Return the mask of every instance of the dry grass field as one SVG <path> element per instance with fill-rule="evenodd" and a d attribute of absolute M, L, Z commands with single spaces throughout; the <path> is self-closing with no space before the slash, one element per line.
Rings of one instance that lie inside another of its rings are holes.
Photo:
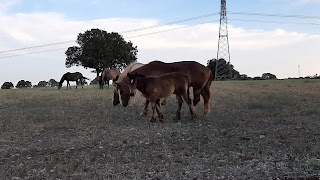
<path fill-rule="evenodd" d="M 212 112 L 206 117 L 202 115 L 203 105 L 202 100 L 196 108 L 197 117 L 194 121 L 190 119 L 186 104 L 183 105 L 182 120 L 178 122 L 174 121 L 176 107 L 174 95 L 163 108 L 165 118 L 163 123 L 149 123 L 150 117 L 140 117 L 143 99 L 137 98 L 134 106 L 126 107 L 112 105 L 112 89 L 99 90 L 97 86 L 88 86 L 83 89 L 74 89 L 70 90 L 53 88 L 43 88 L 0 90 L 0 179 L 299 179 L 308 178 L 319 179 L 320 173 L 320 80 L 279 80 L 275 81 L 243 81 L 213 82 L 211 87 L 212 97 Z"/>

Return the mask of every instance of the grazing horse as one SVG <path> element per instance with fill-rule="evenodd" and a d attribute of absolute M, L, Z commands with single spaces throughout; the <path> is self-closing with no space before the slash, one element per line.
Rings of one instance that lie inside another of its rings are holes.
<path fill-rule="evenodd" d="M 85 77 L 79 72 L 72 73 L 68 72 L 64 74 L 61 79 L 59 83 L 58 89 L 60 89 L 62 87 L 62 83 L 65 81 L 67 81 L 67 90 L 69 85 L 70 90 L 71 88 L 69 80 L 70 81 L 76 81 L 76 90 L 79 82 L 80 82 L 82 86 L 83 89 L 84 79 L 89 79 Z"/>
<path fill-rule="evenodd" d="M 209 105 L 210 97 L 210 88 L 213 78 L 213 76 L 210 69 L 199 63 L 194 61 L 185 61 L 170 63 L 166 63 L 159 61 L 153 61 L 131 72 L 132 73 L 136 73 L 141 74 L 147 76 L 157 76 L 173 72 L 178 72 L 187 76 L 190 80 L 190 86 L 193 87 L 193 104 L 195 107 L 200 100 L 200 94 L 204 100 L 204 111 L 205 115 L 210 112 L 210 103 Z M 115 105 L 119 104 L 119 96 L 121 96 L 123 106 L 127 105 L 128 101 L 130 98 L 130 91 L 129 87 L 122 84 L 120 87 L 116 82 L 117 90 L 118 91 L 114 91 L 114 97 L 113 104 Z M 147 114 L 149 101 L 150 100 L 146 99 L 145 109 L 144 107 L 143 114 L 145 115 Z"/>
<path fill-rule="evenodd" d="M 193 108 L 189 94 L 190 81 L 187 75 L 179 73 L 173 72 L 175 73 L 170 73 L 158 76 L 146 76 L 141 74 L 135 73 L 128 73 L 127 75 L 130 80 L 130 88 L 131 94 L 136 88 L 142 93 L 144 97 L 150 101 L 153 113 L 152 114 L 151 122 L 155 122 L 155 109 L 159 116 L 161 122 L 163 122 L 163 115 L 161 111 L 160 103 L 160 99 L 166 98 L 175 93 L 178 103 L 178 108 L 176 114 L 177 119 L 180 120 L 181 114 L 181 109 L 183 101 L 182 98 L 183 98 L 189 107 L 192 120 L 194 116 Z"/>
<path fill-rule="evenodd" d="M 129 86 L 129 80 L 127 77 L 127 73 L 129 73 L 139 68 L 144 66 L 144 64 L 136 62 L 134 62 L 127 66 L 121 74 L 120 74 L 118 79 L 115 84 L 114 89 L 113 105 L 115 106 L 119 104 L 121 99 L 121 103 L 123 106 L 127 106 L 129 102 L 130 97 Z M 120 95 L 121 94 L 124 96 L 119 97 Z M 127 90 L 128 91 L 123 91 L 123 90 Z"/>
<path fill-rule="evenodd" d="M 115 68 L 111 69 L 105 68 L 102 73 L 101 76 L 97 77 L 99 78 L 99 81 L 100 89 L 103 89 L 104 84 L 107 84 L 108 86 L 108 90 L 109 88 L 109 80 L 111 80 L 116 81 L 119 77 L 120 73 L 121 74 L 119 70 Z"/>

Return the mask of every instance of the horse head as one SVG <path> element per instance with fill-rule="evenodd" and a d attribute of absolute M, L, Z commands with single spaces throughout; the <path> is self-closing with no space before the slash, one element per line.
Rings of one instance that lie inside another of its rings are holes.
<path fill-rule="evenodd" d="M 129 85 L 123 82 L 116 82 L 114 86 L 114 92 L 113 105 L 115 106 L 119 104 L 120 102 L 125 108 L 129 103 L 130 97 L 133 96 L 129 93 L 131 92 L 130 89 Z"/>
<path fill-rule="evenodd" d="M 60 83 L 59 81 L 58 89 L 61 89 L 62 85 L 61 81 Z"/>

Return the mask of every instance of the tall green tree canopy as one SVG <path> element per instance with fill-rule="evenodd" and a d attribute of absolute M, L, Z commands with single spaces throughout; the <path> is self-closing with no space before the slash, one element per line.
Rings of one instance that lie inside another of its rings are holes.
<path fill-rule="evenodd" d="M 138 51 L 136 46 L 134 46 L 130 41 L 126 42 L 122 36 L 115 32 L 108 33 L 108 32 L 103 30 L 97 29 L 91 29 L 83 33 L 79 33 L 77 39 L 78 46 L 69 47 L 65 53 L 67 57 L 66 58 L 65 64 L 67 68 L 74 66 L 82 66 L 85 68 L 93 68 L 98 76 L 101 71 L 105 68 L 118 68 L 122 69 L 129 64 L 137 60 L 136 56 Z"/>

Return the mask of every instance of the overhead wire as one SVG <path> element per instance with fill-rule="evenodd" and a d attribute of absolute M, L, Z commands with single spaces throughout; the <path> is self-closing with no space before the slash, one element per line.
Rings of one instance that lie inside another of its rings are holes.
<path fill-rule="evenodd" d="M 119 33 L 121 34 L 125 34 L 127 33 L 140 31 L 157 28 L 165 26 L 179 23 L 196 20 L 209 17 L 220 14 L 218 13 L 208 13 L 210 14 L 199 15 L 201 16 L 196 16 L 179 20 L 175 21 L 167 22 L 169 23 L 164 23 L 156 25 L 148 26 L 140 28 L 133 29 L 121 32 Z M 44 47 L 56 45 L 68 43 L 73 42 L 75 42 L 75 40 L 69 40 L 65 41 L 57 42 L 45 44 L 32 46 L 20 48 L 13 49 L 0 51 L 0 54 L 3 53 L 30 49 Z"/>
<path fill-rule="evenodd" d="M 156 34 L 170 31 L 186 28 L 199 25 L 213 22 L 218 22 L 218 20 L 210 20 L 212 21 L 208 21 L 195 24 L 189 25 L 173 28 L 168 29 L 154 32 L 142 34 L 127 37 L 123 37 L 127 39 L 131 38 L 134 38 L 144 36 Z M 0 57 L 0 59 L 8 58 L 11 57 L 22 56 L 32 54 L 42 53 L 45 52 L 59 50 L 64 49 L 66 48 L 56 48 L 58 49 L 46 50 L 42 51 L 38 51 L 27 53 L 12 55 L 4 56 Z"/>
<path fill-rule="evenodd" d="M 220 14 L 221 13 L 208 13 L 210 14 L 199 15 L 201 16 L 196 16 L 166 23 L 156 25 L 133 29 L 121 32 L 120 33 L 120 34 L 124 34 L 128 33 L 135 32 L 152 29 L 161 27 L 174 24 L 185 22 L 196 20 L 209 17 Z M 261 13 L 239 12 L 228 11 L 229 14 L 243 15 L 250 16 L 278 17 L 283 18 L 293 18 L 314 19 L 320 19 L 320 16 L 313 16 L 295 15 L 273 14 Z M 306 25 L 320 25 L 320 24 L 316 23 L 300 22 L 276 21 L 270 20 L 260 20 L 250 19 L 228 18 L 228 20 L 235 21 L 257 22 L 266 23 L 297 24 L 297 25 L 301 24 Z M 73 42 L 75 42 L 75 40 L 66 40 L 68 41 L 64 41 L 58 42 L 45 44 L 13 49 L 0 51 L 0 54 L 3 53 L 18 51 L 30 49 L 39 48 L 50 46 L 63 44 Z M 126 38 L 132 38 L 150 35 L 185 28 L 202 24 L 218 21 L 219 20 L 210 20 L 212 21 L 208 21 L 196 24 L 188 25 L 175 28 L 168 29 L 154 32 L 141 34 L 127 37 L 123 37 Z M 4 59 L 4 58 L 20 56 L 45 52 L 58 50 L 62 49 L 66 49 L 64 48 L 58 48 L 56 49 L 55 49 L 40 51 L 33 52 L 21 54 L 12 55 L 4 56 L 0 57 L 0 59 Z"/>
<path fill-rule="evenodd" d="M 265 16 L 273 17 L 290 18 L 294 18 L 311 19 L 320 19 L 320 16 L 313 16 L 297 15 L 293 15 L 277 14 L 273 14 L 263 13 L 259 13 L 243 12 L 237 12 L 229 11 L 226 13 L 231 14 L 243 15 L 254 16 L 262 16 L 267 17 Z"/>

